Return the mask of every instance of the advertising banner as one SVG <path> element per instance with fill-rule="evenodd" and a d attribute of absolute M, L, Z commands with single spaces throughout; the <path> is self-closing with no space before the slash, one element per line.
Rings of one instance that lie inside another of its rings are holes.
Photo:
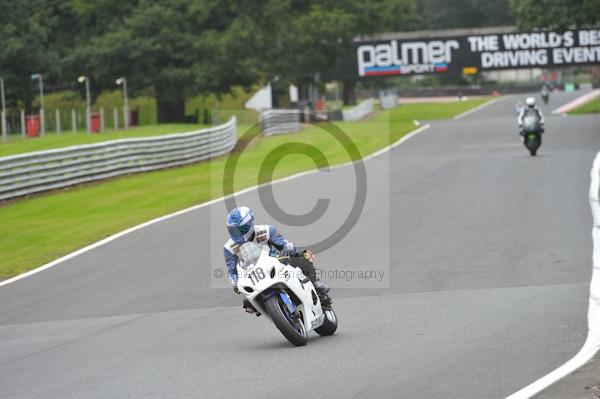
<path fill-rule="evenodd" d="M 546 31 L 521 33 L 507 33 L 438 37 L 422 39 L 398 39 L 356 42 L 354 46 L 355 61 L 346 63 L 346 68 L 343 72 L 344 77 L 353 78 L 404 75 L 449 73 L 458 74 L 473 74 L 483 71 L 510 69 L 545 68 L 596 64 L 600 64 L 600 29 L 588 29 L 559 32 Z"/>

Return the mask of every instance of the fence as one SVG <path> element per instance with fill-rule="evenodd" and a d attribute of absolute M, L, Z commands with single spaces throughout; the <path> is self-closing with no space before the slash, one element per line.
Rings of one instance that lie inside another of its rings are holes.
<path fill-rule="evenodd" d="M 374 111 L 375 100 L 372 97 L 363 101 L 359 104 L 351 109 L 343 110 L 343 121 L 357 121 L 363 118 Z"/>
<path fill-rule="evenodd" d="M 261 132 L 266 136 L 298 131 L 300 128 L 300 110 L 267 110 L 261 112 L 260 119 Z"/>
<path fill-rule="evenodd" d="M 188 164 L 222 155 L 231 151 L 237 142 L 236 121 L 234 116 L 229 122 L 215 127 L 192 132 L 145 138 L 122 139 L 89 145 L 85 145 L 18 155 L 0 158 L 0 201 L 30 194 L 128 174 L 155 170 Z"/>
<path fill-rule="evenodd" d="M 56 133 L 82 131 L 87 130 L 86 113 L 85 108 L 62 109 L 45 109 L 44 116 L 45 133 Z M 125 129 L 124 122 L 125 115 L 122 108 L 103 108 L 101 107 L 91 113 L 98 116 L 100 125 L 99 130 L 110 130 Z M 5 139 L 9 134 L 26 136 L 25 121 L 23 111 L 15 110 L 9 110 L 6 114 L 6 129 L 3 133 Z M 139 125 L 138 116 L 138 110 L 130 110 L 129 121 L 129 126 L 134 126 Z M 25 116 L 41 116 L 39 112 L 33 112 Z M 42 135 L 40 122 L 40 128 L 37 135 Z"/>

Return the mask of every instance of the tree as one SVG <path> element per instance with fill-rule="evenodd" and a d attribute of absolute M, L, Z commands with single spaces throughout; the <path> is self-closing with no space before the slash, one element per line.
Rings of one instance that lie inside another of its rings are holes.
<path fill-rule="evenodd" d="M 336 60 L 343 40 L 350 32 L 354 23 L 354 16 L 338 7 L 329 7 L 328 1 L 318 1 L 270 0 L 263 2 L 250 2 L 239 0 L 235 7 L 239 16 L 235 20 L 244 27 L 244 31 L 249 32 L 248 36 L 243 36 L 246 51 L 243 59 L 254 60 L 254 67 L 260 71 L 259 75 L 265 80 L 271 80 L 277 78 L 281 86 L 294 81 L 302 87 L 307 79 L 322 71 Z"/>
<path fill-rule="evenodd" d="M 515 18 L 509 5 L 509 0 L 489 0 L 485 1 L 477 0 L 456 0 L 452 1 L 442 0 L 417 0 L 417 7 L 422 29 L 439 29 L 470 28 L 492 26 L 513 25 L 515 22 Z"/>
<path fill-rule="evenodd" d="M 152 90 L 156 96 L 159 122 L 183 121 L 185 97 L 197 94 L 227 92 L 232 85 L 248 86 L 278 78 L 282 85 L 295 82 L 302 88 L 346 58 L 352 48 L 352 39 L 358 35 L 384 31 L 410 30 L 417 27 L 415 0 L 228 0 L 67 0 L 63 1 L 23 0 L 12 4 L 0 3 L 0 31 L 6 39 L 0 49 L 0 73 L 8 80 L 21 82 L 8 86 L 13 90 L 18 87 L 20 98 L 31 104 L 32 94 L 30 77 L 32 73 L 42 72 L 50 88 L 83 88 L 75 82 L 78 75 L 90 76 L 93 96 L 99 94 L 102 90 L 115 88 L 115 78 L 126 75 L 131 92 Z"/>
<path fill-rule="evenodd" d="M 238 8 L 247 22 L 261 39 L 254 43 L 254 52 L 258 57 L 260 70 L 265 72 L 267 79 L 278 77 L 281 85 L 293 82 L 300 88 L 301 97 L 306 98 L 308 83 L 315 83 L 319 76 L 330 73 L 338 64 L 347 60 L 352 50 L 352 41 L 356 36 L 370 33 L 414 29 L 416 25 L 416 10 L 414 0 L 374 0 L 366 2 L 362 0 L 269 0 L 259 4 L 239 1 Z M 346 87 L 351 87 L 352 82 L 347 82 Z"/>
<path fill-rule="evenodd" d="M 119 76 L 127 76 L 131 89 L 153 87 L 157 102 L 157 116 L 159 122 L 182 122 L 184 118 L 186 96 L 198 93 L 227 91 L 232 84 L 251 84 L 256 78 L 254 68 L 236 68 L 236 55 L 229 52 L 235 45 L 234 37 L 227 29 L 240 27 L 232 23 L 237 15 L 227 2 L 214 0 L 167 0 L 159 2 L 148 0 L 140 0 L 132 11 L 124 16 L 122 20 L 114 19 L 102 30 L 91 29 L 89 42 L 78 47 L 72 54 L 68 61 L 72 69 L 75 64 L 88 70 L 99 88 L 114 87 L 114 79 Z"/>
<path fill-rule="evenodd" d="M 5 79 L 7 97 L 9 104 L 15 105 L 15 100 L 20 99 L 24 101 L 27 110 L 31 110 L 31 105 L 34 97 L 32 85 L 31 75 L 35 73 L 41 73 L 46 77 L 58 74 L 58 58 L 55 52 L 49 49 L 50 30 L 44 18 L 43 13 L 36 10 L 34 1 L 20 1 L 18 2 L 0 2 L 0 35 L 3 39 L 0 48 L 0 76 Z"/>
<path fill-rule="evenodd" d="M 600 0 L 511 0 L 511 5 L 517 17 L 519 27 L 523 29 L 542 28 L 565 30 L 574 27 L 594 26 L 600 23 Z"/>

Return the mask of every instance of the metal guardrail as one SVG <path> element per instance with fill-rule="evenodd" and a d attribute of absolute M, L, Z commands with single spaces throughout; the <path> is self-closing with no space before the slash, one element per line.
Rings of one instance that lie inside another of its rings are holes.
<path fill-rule="evenodd" d="M 266 110 L 261 112 L 260 119 L 261 132 L 266 136 L 291 132 L 294 132 L 300 130 L 300 111 L 295 109 L 290 109 L 288 110 L 284 109 L 282 110 Z"/>
<path fill-rule="evenodd" d="M 374 111 L 375 101 L 372 97 L 363 101 L 359 104 L 351 109 L 343 110 L 343 120 L 352 122 L 357 121 L 363 118 Z"/>
<path fill-rule="evenodd" d="M 228 122 L 222 125 L 197 131 L 153 137 L 122 139 L 95 144 L 69 147 L 65 148 L 24 154 L 0 158 L 0 201 L 35 193 L 128 174 L 155 170 L 188 164 L 208 159 L 228 153 L 233 149 L 237 141 L 236 126 L 236 118 L 232 117 Z"/>
<path fill-rule="evenodd" d="M 379 100 L 380 98 L 380 105 L 383 110 L 392 109 L 398 106 L 398 95 L 394 94 L 389 94 L 385 95 L 380 95 Z"/>

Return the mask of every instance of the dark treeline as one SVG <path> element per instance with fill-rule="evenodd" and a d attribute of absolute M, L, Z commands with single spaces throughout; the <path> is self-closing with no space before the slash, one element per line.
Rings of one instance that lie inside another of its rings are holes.
<path fill-rule="evenodd" d="M 514 20 L 507 0 L 480 1 L 476 0 L 319 0 L 30 0 L 8 1 L 0 1 L 0 75 L 5 79 L 9 106 L 15 106 L 18 101 L 30 110 L 35 94 L 31 74 L 42 73 L 49 89 L 84 89 L 75 81 L 79 75 L 90 76 L 94 94 L 115 87 L 115 78 L 126 75 L 133 95 L 138 91 L 152 91 L 157 100 L 159 122 L 183 120 L 185 97 L 203 93 L 225 93 L 234 85 L 249 86 L 276 78 L 283 84 L 295 82 L 303 93 L 307 83 L 317 74 L 330 69 L 348 53 L 352 38 L 360 34 L 421 29 L 486 26 L 513 24 Z M 535 2 L 526 0 L 515 0 L 513 5 L 524 13 L 532 12 Z"/>

